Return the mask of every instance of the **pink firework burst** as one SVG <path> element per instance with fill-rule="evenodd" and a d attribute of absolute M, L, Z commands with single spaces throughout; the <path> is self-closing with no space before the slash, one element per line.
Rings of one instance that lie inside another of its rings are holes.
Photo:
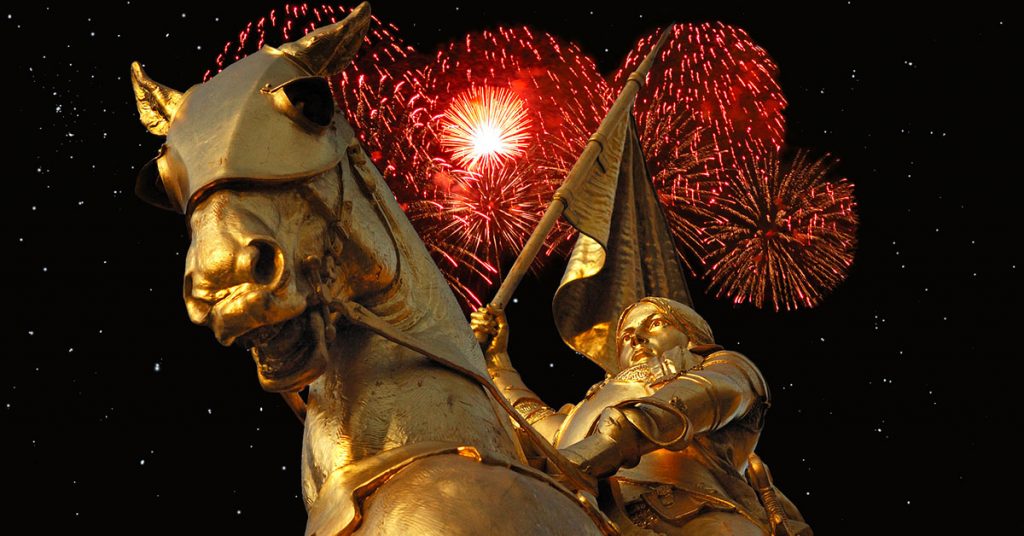
<path fill-rule="evenodd" d="M 825 294 L 834 288 L 844 279 L 853 260 L 858 220 L 852 184 L 845 179 L 831 180 L 827 177 L 835 164 L 828 156 L 811 161 L 805 152 L 798 152 L 792 161 L 783 163 L 776 152 L 769 150 L 760 153 L 755 150 L 737 166 L 734 180 L 728 181 L 719 197 L 720 203 L 710 217 L 709 231 L 713 236 L 707 274 L 711 288 L 718 287 L 717 296 L 727 295 L 735 304 L 749 302 L 760 308 L 770 301 L 776 310 L 816 306 Z"/>

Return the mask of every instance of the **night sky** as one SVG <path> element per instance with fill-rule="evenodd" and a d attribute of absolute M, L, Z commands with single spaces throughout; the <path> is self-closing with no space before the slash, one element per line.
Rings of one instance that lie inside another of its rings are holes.
<path fill-rule="evenodd" d="M 1011 431 L 1020 426 L 1021 358 L 1015 318 L 1020 319 L 1019 203 L 1014 188 L 1020 98 L 1011 38 L 1020 22 L 974 2 L 947 9 L 878 8 L 857 2 L 750 8 L 735 2 L 564 6 L 556 2 L 416 4 L 376 1 L 373 12 L 416 49 L 427 52 L 468 32 L 524 23 L 580 44 L 606 75 L 617 68 L 639 37 L 669 22 L 722 21 L 745 29 L 777 62 L 786 98 L 787 144 L 839 157 L 838 174 L 854 181 L 859 214 L 858 249 L 848 278 L 815 309 L 778 313 L 713 299 L 704 280 L 690 279 L 697 306 L 723 345 L 753 358 L 768 380 L 775 399 L 757 451 L 819 534 L 986 531 L 1024 527 L 1015 507 L 1022 476 Z M 181 281 L 188 241 L 182 217 L 141 203 L 132 193 L 136 173 L 162 143 L 140 125 L 128 76 L 131 60 L 141 60 L 152 78 L 182 91 L 199 82 L 223 44 L 279 3 L 250 2 L 237 10 L 183 2 L 163 11 L 133 2 L 68 9 L 23 2 L 0 15 L 7 46 L 5 183 L 8 190 L 2 232 L 9 296 L 4 332 L 7 350 L 0 385 L 5 525 L 26 521 L 24 532 L 297 534 L 305 527 L 299 473 L 301 426 L 277 395 L 261 391 L 248 353 L 219 345 L 208 330 L 189 323 L 182 300 Z M 523 284 L 509 309 L 512 356 L 527 382 L 552 405 L 578 401 L 602 373 L 561 345 L 550 319 L 550 302 L 562 266 L 553 266 Z"/>

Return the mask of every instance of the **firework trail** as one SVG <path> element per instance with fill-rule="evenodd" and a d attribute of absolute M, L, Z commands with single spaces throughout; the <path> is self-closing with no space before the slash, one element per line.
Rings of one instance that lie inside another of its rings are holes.
<path fill-rule="evenodd" d="M 691 115 L 702 131 L 699 138 L 720 152 L 715 157 L 723 165 L 731 164 L 733 158 L 742 156 L 749 139 L 766 147 L 780 148 L 784 140 L 785 122 L 782 112 L 787 103 L 777 82 L 778 68 L 766 51 L 754 43 L 745 31 L 717 22 L 696 24 L 679 24 L 674 26 L 669 40 L 659 55 L 658 68 L 651 71 L 647 79 L 647 89 L 640 93 L 634 107 L 639 125 L 681 115 Z M 641 39 L 626 58 L 623 65 L 611 78 L 611 87 L 621 87 L 660 35 L 660 30 Z"/>
<path fill-rule="evenodd" d="M 509 90 L 491 87 L 473 88 L 460 94 L 451 104 L 442 121 L 441 143 L 459 165 L 468 170 L 484 173 L 497 173 L 506 164 L 513 162 L 524 154 L 526 148 L 532 140 L 529 132 L 530 122 L 525 103 Z"/>
<path fill-rule="evenodd" d="M 472 307 L 481 304 L 480 293 L 500 280 L 503 264 L 512 260 L 519 251 L 611 102 L 605 81 L 599 75 L 593 61 L 576 46 L 551 35 L 520 26 L 470 34 L 441 48 L 431 62 L 408 77 L 410 87 L 423 98 L 422 108 L 431 119 L 410 132 L 430 159 L 426 168 L 415 168 L 406 180 L 416 183 L 422 197 L 408 205 L 407 213 L 458 294 Z M 504 117 L 500 131 L 508 149 L 503 156 L 491 151 L 488 164 L 475 165 L 482 159 L 466 158 L 468 146 L 478 147 L 481 139 L 463 134 L 474 129 L 465 120 L 472 116 Z M 572 227 L 562 224 L 549 238 L 546 256 L 566 251 Z"/>
<path fill-rule="evenodd" d="M 766 52 L 755 44 L 744 31 L 719 23 L 675 24 L 671 34 L 634 105 L 639 134 L 653 182 L 660 198 L 681 259 L 694 274 L 707 256 L 709 215 L 715 215 L 724 183 L 720 177 L 745 155 L 751 137 L 758 146 L 781 146 L 784 134 L 784 121 L 781 111 L 787 104 L 776 81 L 777 68 Z M 610 78 L 612 88 L 621 87 L 660 36 L 660 29 L 641 39 L 627 56 L 623 64 Z"/>
<path fill-rule="evenodd" d="M 452 287 L 467 307 L 479 306 L 482 294 L 500 281 L 503 265 L 518 253 L 614 97 L 657 38 L 656 32 L 640 40 L 608 83 L 599 75 L 595 64 L 579 47 L 548 34 L 521 27 L 473 33 L 445 45 L 428 57 L 403 44 L 395 27 L 375 19 L 353 64 L 331 79 L 338 103 Z M 776 155 L 783 142 L 785 99 L 775 79 L 778 70 L 771 58 L 742 30 L 719 23 L 677 25 L 633 108 L 649 169 L 682 259 L 692 273 L 704 265 L 712 287 L 737 302 L 773 303 L 776 309 L 812 306 L 842 279 L 852 257 L 856 219 L 851 183 L 843 180 L 828 183 L 826 159 L 808 163 L 804 152 L 783 169 Z M 204 80 L 257 48 L 296 39 L 318 27 L 344 18 L 347 8 L 290 4 L 251 23 L 225 46 Z M 541 258 L 566 252 L 575 230 L 560 221 Z"/>
<path fill-rule="evenodd" d="M 858 222 L 852 184 L 845 179 L 830 180 L 828 176 L 835 163 L 827 156 L 811 161 L 804 151 L 798 152 L 791 162 L 781 162 L 777 152 L 769 149 L 762 151 L 752 150 L 735 170 L 735 177 L 728 181 L 719 197 L 719 206 L 706 216 L 711 220 L 708 230 L 714 237 L 709 246 L 711 258 L 706 275 L 712 289 L 717 287 L 716 297 L 727 296 L 736 304 L 749 302 L 760 308 L 770 301 L 776 310 L 816 306 L 824 296 L 844 279 L 853 260 Z"/>

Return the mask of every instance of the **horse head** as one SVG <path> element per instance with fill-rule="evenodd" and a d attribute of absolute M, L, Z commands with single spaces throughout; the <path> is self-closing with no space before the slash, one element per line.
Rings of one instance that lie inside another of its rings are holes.
<path fill-rule="evenodd" d="M 358 190 L 350 156 L 361 151 L 348 122 L 336 107 L 327 78 L 348 66 L 363 40 L 370 21 L 369 5 L 364 2 L 339 23 L 324 27 L 277 48 L 267 47 L 233 64 L 208 81 L 181 93 L 150 80 L 137 63 L 132 65 L 132 80 L 142 121 L 152 133 L 167 137 L 157 157 L 142 169 L 136 187 L 138 195 L 152 204 L 184 214 L 191 236 L 184 278 L 184 300 L 191 321 L 210 328 L 222 345 L 240 344 L 251 351 L 262 387 L 270 391 L 297 391 L 323 374 L 337 316 L 326 306 L 325 295 L 354 299 L 379 293 L 394 284 L 398 261 L 396 249 L 380 245 L 387 242 L 380 217 L 363 197 L 345 196 L 346 186 Z"/>
<path fill-rule="evenodd" d="M 532 431 L 488 377 L 482 353 L 448 285 L 336 104 L 327 78 L 345 68 L 358 50 L 371 21 L 365 1 L 341 22 L 315 30 L 299 40 L 274 48 L 267 46 L 183 93 L 152 81 L 136 62 L 131 70 L 141 121 L 152 133 L 167 137 L 157 156 L 140 171 L 135 192 L 149 203 L 184 214 L 191 238 L 182 286 L 186 308 L 192 322 L 209 327 L 222 345 L 240 344 L 251 352 L 264 390 L 293 393 L 309 385 L 303 444 L 303 495 L 311 515 L 307 533 L 334 534 L 359 522 L 352 499 L 372 484 L 386 490 L 365 512 L 369 525 L 378 513 L 401 526 L 463 526 L 463 533 L 479 533 L 494 523 L 490 514 L 480 514 L 467 522 L 449 515 L 461 505 L 487 504 L 496 517 L 516 510 L 505 533 L 521 533 L 545 526 L 551 534 L 597 531 L 574 493 L 521 463 L 525 457 L 505 412 Z M 449 499 L 432 501 L 407 524 L 406 507 L 419 504 L 422 493 Z M 407 478 L 385 481 L 366 475 L 392 475 L 400 469 Z M 534 443 L 553 460 L 561 459 L 539 438 Z M 565 475 L 571 468 L 565 461 L 559 467 Z M 509 508 L 509 496 L 523 505 Z M 452 489 L 462 494 L 453 503 Z M 415 464 L 426 456 L 432 463 Z"/>

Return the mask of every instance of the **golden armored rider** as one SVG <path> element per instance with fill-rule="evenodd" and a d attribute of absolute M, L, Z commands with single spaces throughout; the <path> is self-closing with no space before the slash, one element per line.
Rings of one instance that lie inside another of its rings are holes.
<path fill-rule="evenodd" d="M 508 328 L 502 311 L 483 308 L 472 314 L 472 326 L 477 333 L 494 335 L 486 350 L 491 376 L 519 412 L 571 460 L 593 477 L 608 477 L 602 492 L 608 515 L 618 522 L 624 534 L 812 534 L 796 509 L 771 483 L 767 470 L 753 452 L 763 426 L 765 412 L 770 403 L 768 389 L 758 369 L 744 356 L 715 345 L 709 326 L 692 308 L 669 299 L 648 297 L 626 308 L 619 319 L 617 332 L 618 371 L 590 389 L 584 401 L 555 412 L 524 384 L 507 355 Z"/>

